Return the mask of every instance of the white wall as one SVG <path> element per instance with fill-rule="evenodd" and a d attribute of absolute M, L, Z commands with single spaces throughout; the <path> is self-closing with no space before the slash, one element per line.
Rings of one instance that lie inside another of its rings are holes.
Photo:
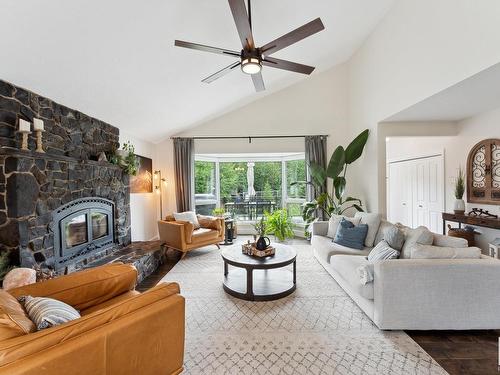
<path fill-rule="evenodd" d="M 457 131 L 456 135 L 436 137 L 391 137 L 387 143 L 387 161 L 417 157 L 421 155 L 430 154 L 444 151 L 445 165 L 445 209 L 449 212 L 453 212 L 454 194 L 454 181 L 460 165 L 465 171 L 468 153 L 475 144 L 483 139 L 500 137 L 500 108 L 495 110 L 463 120 L 455 124 Z M 500 231 L 491 230 L 483 228 L 476 228 L 483 234 L 476 237 L 478 244 L 485 252 L 488 248 L 488 242 L 500 236 Z M 470 210 L 474 207 L 480 207 L 500 216 L 500 206 L 472 204 L 468 203 L 466 210 Z"/>
<path fill-rule="evenodd" d="M 478 72 L 500 61 L 500 1 L 494 0 L 399 0 L 393 7 L 360 49 L 354 55 L 349 64 L 349 114 L 351 134 L 355 134 L 365 127 L 372 130 L 369 142 L 363 159 L 353 170 L 357 183 L 353 185 L 357 191 L 351 192 L 367 199 L 368 207 L 373 211 L 384 210 L 385 193 L 384 188 L 385 154 L 381 154 L 377 147 L 378 123 L 392 115 Z"/>
<path fill-rule="evenodd" d="M 162 205 L 162 209 L 163 217 L 176 211 L 175 188 L 174 163 L 173 152 L 173 143 L 171 139 L 167 139 L 155 145 L 156 164 L 156 168 L 160 170 L 162 174 L 162 178 L 166 178 L 166 183 L 163 184 Z M 159 219 L 159 212 L 157 215 Z"/>
<path fill-rule="evenodd" d="M 152 193 L 135 193 L 130 195 L 131 234 L 133 241 L 145 241 L 153 239 L 157 237 L 157 226 L 156 221 L 158 217 L 158 203 L 156 194 Z M 155 145 L 149 142 L 140 140 L 128 133 L 120 131 L 120 144 L 129 141 L 134 145 L 136 154 L 153 159 L 153 171 L 156 167 L 155 152 Z"/>

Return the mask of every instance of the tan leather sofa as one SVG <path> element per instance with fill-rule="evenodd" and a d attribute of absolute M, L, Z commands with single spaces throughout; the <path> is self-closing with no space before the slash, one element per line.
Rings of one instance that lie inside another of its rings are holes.
<path fill-rule="evenodd" d="M 184 253 L 183 257 L 188 251 L 209 245 L 215 245 L 220 248 L 219 243 L 224 241 L 225 227 L 223 218 L 198 215 L 198 221 L 201 228 L 195 229 L 193 224 L 187 221 L 176 221 L 171 214 L 164 220 L 158 220 L 158 227 L 160 240 L 164 241 L 167 247 L 175 249 Z"/>
<path fill-rule="evenodd" d="M 132 265 L 111 264 L 7 291 L 0 290 L 0 374 L 19 375 L 63 374 L 82 375 L 129 375 L 178 374 L 182 372 L 184 350 L 185 314 L 185 300 L 179 293 L 179 286 L 175 283 L 161 283 L 142 294 L 134 290 L 137 276 L 136 270 Z M 82 318 L 54 327 L 37 331 L 16 298 L 23 295 L 42 296 L 57 299 L 69 304 L 81 312 Z"/>

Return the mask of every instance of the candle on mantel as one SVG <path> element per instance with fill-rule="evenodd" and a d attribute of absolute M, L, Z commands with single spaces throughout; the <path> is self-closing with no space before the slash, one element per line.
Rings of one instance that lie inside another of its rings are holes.
<path fill-rule="evenodd" d="M 44 124 L 43 120 L 36 118 L 33 119 L 34 129 L 36 131 L 44 131 Z"/>
<path fill-rule="evenodd" d="M 23 119 L 19 119 L 19 132 L 24 132 L 29 133 L 30 131 L 30 122 L 27 121 Z"/>

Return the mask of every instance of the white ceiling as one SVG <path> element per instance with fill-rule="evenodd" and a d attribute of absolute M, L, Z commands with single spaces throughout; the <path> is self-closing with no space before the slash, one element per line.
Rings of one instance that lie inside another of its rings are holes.
<path fill-rule="evenodd" d="M 414 122 L 437 121 L 457 121 L 500 107 L 500 64 L 496 64 L 442 91 L 392 116 L 385 120 L 387 122 L 404 122 L 409 121 Z"/>
<path fill-rule="evenodd" d="M 264 67 L 263 76 L 268 91 L 255 93 L 250 77 L 238 71 L 208 85 L 199 81 L 234 61 L 231 57 L 173 47 L 174 38 L 224 48 L 239 50 L 239 40 L 227 0 L 70 0 L 2 0 L 0 7 L 3 35 L 0 39 L 0 78 L 39 93 L 63 104 L 104 120 L 145 140 L 158 141 L 183 129 L 200 123 L 238 105 L 248 102 L 304 78 L 302 75 Z M 257 45 L 262 45 L 319 16 L 325 25 L 325 30 L 272 56 L 315 66 L 317 70 L 313 74 L 347 60 L 374 28 L 395 0 L 253 0 L 252 7 L 254 37 Z"/>

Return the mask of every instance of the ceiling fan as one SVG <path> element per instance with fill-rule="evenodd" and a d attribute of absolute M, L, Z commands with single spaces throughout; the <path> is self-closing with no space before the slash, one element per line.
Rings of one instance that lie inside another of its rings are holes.
<path fill-rule="evenodd" d="M 175 46 L 226 55 L 232 57 L 238 57 L 239 60 L 213 74 L 202 80 L 201 82 L 210 83 L 234 70 L 240 65 L 243 72 L 251 75 L 256 91 L 263 91 L 265 88 L 261 72 L 263 65 L 269 67 L 281 69 L 304 74 L 311 74 L 315 67 L 270 57 L 270 55 L 324 29 L 324 26 L 320 18 L 314 20 L 270 42 L 259 48 L 255 46 L 252 31 L 251 6 L 250 0 L 248 0 L 248 13 L 244 0 L 228 0 L 240 39 L 242 44 L 242 48 L 241 52 L 182 41 L 175 39 Z"/>

